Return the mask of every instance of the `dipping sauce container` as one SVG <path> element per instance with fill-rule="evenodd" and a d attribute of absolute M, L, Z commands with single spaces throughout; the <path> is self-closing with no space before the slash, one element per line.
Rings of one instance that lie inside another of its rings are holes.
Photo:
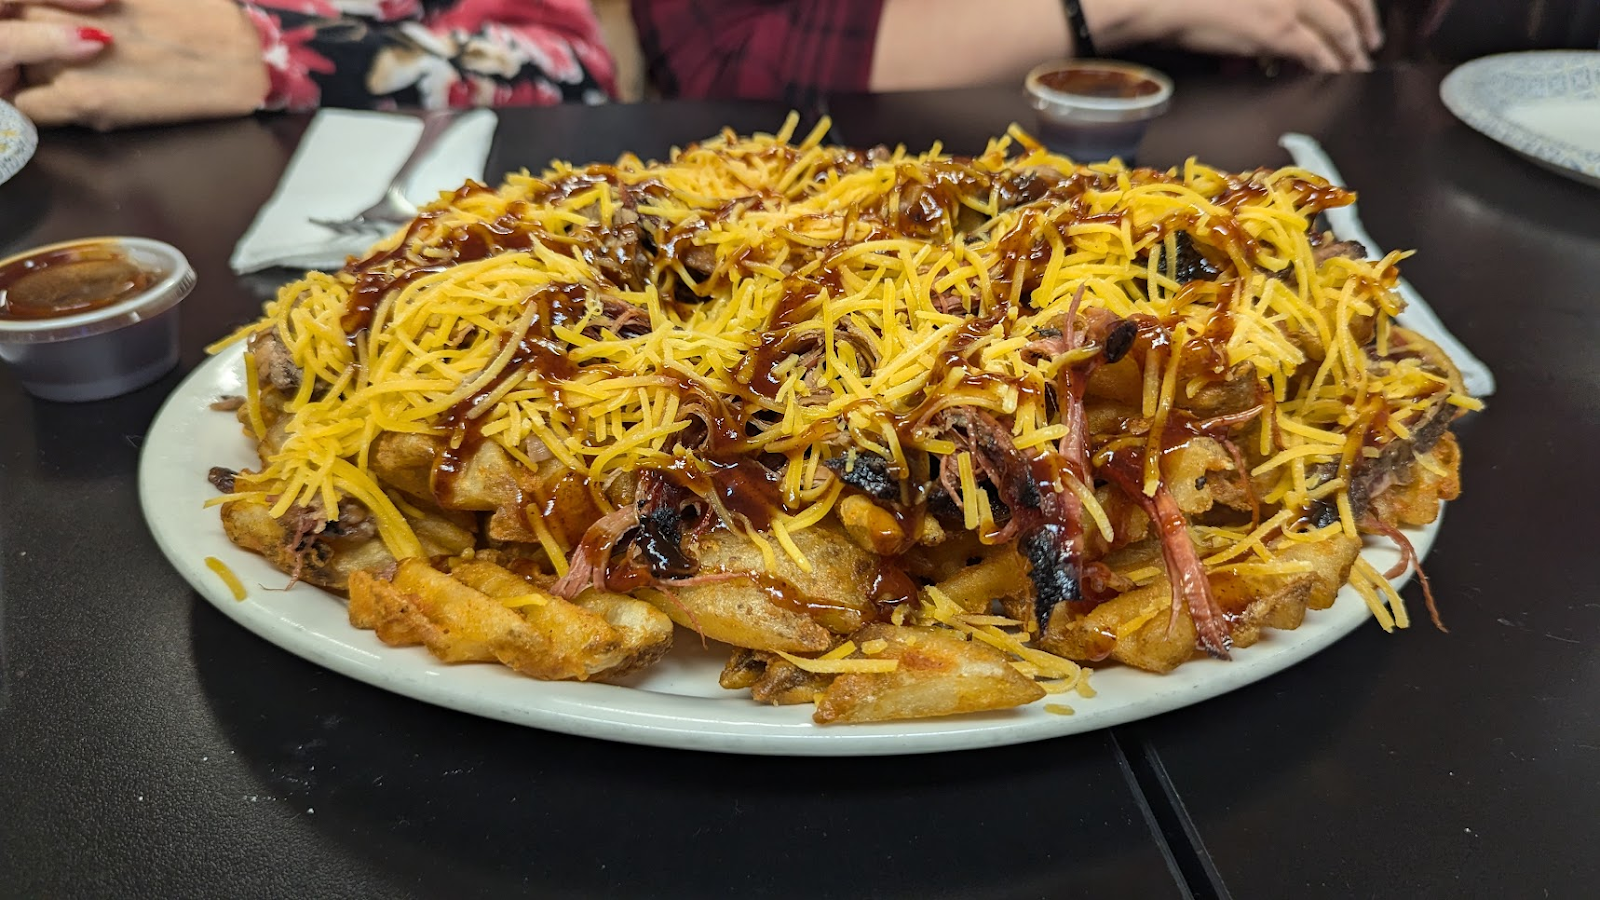
<path fill-rule="evenodd" d="M 196 276 L 184 255 L 171 245 L 143 238 L 115 237 L 78 240 L 37 248 L 0 261 L 0 356 L 30 393 L 44 399 L 68 402 L 98 400 L 127 393 L 152 383 L 176 366 L 178 359 L 178 303 L 192 291 Z"/>
<path fill-rule="evenodd" d="M 1119 157 L 1131 165 L 1149 122 L 1169 109 L 1173 86 L 1170 79 L 1158 71 L 1136 64 L 1097 60 L 1070 60 L 1043 64 L 1032 70 L 1024 82 L 1031 104 L 1038 114 L 1036 134 L 1049 148 L 1081 163 L 1097 162 Z"/>

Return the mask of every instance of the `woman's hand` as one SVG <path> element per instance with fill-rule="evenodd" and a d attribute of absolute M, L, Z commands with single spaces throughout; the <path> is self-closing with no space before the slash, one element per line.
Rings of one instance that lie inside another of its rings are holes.
<path fill-rule="evenodd" d="M 111 0 L 14 0 L 14 2 L 0 2 L 0 97 L 9 98 L 20 82 L 22 65 L 77 62 L 89 59 L 100 53 L 112 39 L 105 31 L 88 25 L 76 25 L 64 22 L 46 23 L 26 21 L 16 18 L 29 6 L 52 6 L 66 10 L 89 11 L 105 6 Z"/>
<path fill-rule="evenodd" d="M 1316 71 L 1365 71 L 1371 68 L 1370 54 L 1383 43 L 1373 0 L 1083 0 L 1082 4 L 1090 31 L 1099 38 L 1103 28 L 1110 40 L 1096 42 L 1108 50 L 1136 42 L 1162 41 L 1203 53 L 1252 57 L 1265 56 L 1292 59 Z"/>
<path fill-rule="evenodd" d="M 24 72 L 25 85 L 15 93 L 14 105 L 42 126 L 78 124 L 104 129 L 143 124 L 244 115 L 256 110 L 268 91 L 268 80 L 257 32 L 236 3 L 226 0 L 50 0 L 57 10 L 33 4 L 21 7 L 22 24 L 98 28 L 111 35 L 112 48 L 84 65 L 57 59 L 46 65 L 29 65 Z M 67 12 L 66 7 L 89 12 Z"/>

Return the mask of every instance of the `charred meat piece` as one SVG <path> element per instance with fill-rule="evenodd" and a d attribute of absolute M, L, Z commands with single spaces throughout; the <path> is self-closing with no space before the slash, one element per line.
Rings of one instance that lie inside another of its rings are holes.
<path fill-rule="evenodd" d="M 957 315 L 966 313 L 966 302 L 961 295 L 953 291 L 949 291 L 935 296 L 931 299 L 932 306 L 938 311 L 946 314 Z"/>
<path fill-rule="evenodd" d="M 361 544 L 378 537 L 376 524 L 366 507 L 353 500 L 341 499 L 338 505 L 338 517 L 324 524 L 322 536 L 336 547 L 340 547 Z"/>
<path fill-rule="evenodd" d="M 1411 435 L 1409 439 L 1391 441 L 1377 458 L 1360 457 L 1354 466 L 1350 478 L 1349 493 L 1353 513 L 1358 521 L 1364 516 L 1373 497 L 1381 493 L 1397 481 L 1413 463 L 1415 454 L 1430 451 L 1447 430 L 1449 423 L 1454 419 L 1457 408 L 1448 403 L 1448 394 L 1442 394 L 1423 413 L 1418 422 L 1410 426 Z"/>
<path fill-rule="evenodd" d="M 640 474 L 637 503 L 639 527 L 634 539 L 634 544 L 652 576 L 659 579 L 690 576 L 698 571 L 697 562 L 683 550 L 684 508 L 698 499 L 689 491 L 661 473 L 647 471 Z"/>
<path fill-rule="evenodd" d="M 1035 613 L 1042 627 L 1048 622 L 1049 614 L 1058 603 L 1081 600 L 1080 575 L 1078 564 L 1073 554 L 1063 554 L 1060 548 L 1072 545 L 1060 524 L 1047 523 L 1036 530 L 1025 534 L 1019 539 L 1019 549 L 1030 564 L 1029 575 L 1035 589 Z"/>
<path fill-rule="evenodd" d="M 259 333 L 251 342 L 251 348 L 254 353 L 258 374 L 263 380 L 286 394 L 292 394 L 299 388 L 302 377 L 300 369 L 294 364 L 289 350 L 273 331 Z"/>
<path fill-rule="evenodd" d="M 1035 587 L 1034 614 L 1042 631 L 1053 609 L 1061 602 L 1080 600 L 1079 569 L 1081 555 L 1082 509 L 1075 495 L 1057 488 L 1052 468 L 1018 450 L 1008 429 L 982 410 L 955 408 L 940 413 L 937 421 L 959 446 L 965 446 L 1012 516 L 1001 533 L 1017 539 L 1030 563 L 1029 575 Z"/>
<path fill-rule="evenodd" d="M 622 207 L 614 212 L 611 227 L 601 229 L 599 237 L 600 253 L 596 255 L 595 262 L 600 271 L 615 284 L 632 291 L 642 290 L 648 281 L 651 265 L 651 250 L 645 243 L 633 190 L 624 184 L 619 184 L 618 189 Z"/>
<path fill-rule="evenodd" d="M 235 489 L 235 480 L 238 473 L 234 470 L 219 466 L 210 469 L 207 476 L 208 481 L 221 493 L 233 493 Z"/>
<path fill-rule="evenodd" d="M 852 462 L 850 457 L 842 455 L 825 459 L 823 464 L 838 475 L 844 483 L 876 499 L 886 501 L 899 501 L 901 497 L 901 481 L 893 474 L 889 461 L 876 455 L 857 451 Z"/>
<path fill-rule="evenodd" d="M 1181 284 L 1197 280 L 1211 280 L 1221 274 L 1221 270 L 1210 262 L 1198 248 L 1189 233 L 1185 231 L 1179 231 L 1175 233 L 1176 255 L 1172 262 L 1174 278 Z"/>
<path fill-rule="evenodd" d="M 1367 258 L 1366 248 L 1357 241 L 1326 241 L 1313 244 L 1313 259 L 1318 266 L 1327 261 L 1334 258 L 1342 258 L 1354 260 L 1362 260 Z"/>
<path fill-rule="evenodd" d="M 1313 501 L 1311 507 L 1306 513 L 1306 517 L 1313 528 L 1324 528 L 1339 521 L 1339 512 L 1335 503 L 1325 499 Z"/>
<path fill-rule="evenodd" d="M 1103 353 L 1106 363 L 1115 364 L 1125 357 L 1133 345 L 1138 334 L 1138 323 L 1125 319 L 1121 319 L 1107 331 L 1103 345 Z"/>
<path fill-rule="evenodd" d="M 962 510 L 951 493 L 937 481 L 933 481 L 927 490 L 926 503 L 928 512 L 941 522 L 948 526 L 958 526 L 963 520 Z"/>
<path fill-rule="evenodd" d="M 708 277 L 717 267 L 716 249 L 714 245 L 687 244 L 683 250 L 680 258 L 686 268 L 690 273 L 698 278 Z"/>
<path fill-rule="evenodd" d="M 600 331 L 609 331 L 622 338 L 634 337 L 649 333 L 651 329 L 651 324 L 648 310 L 642 307 L 635 306 L 615 297 L 604 295 L 598 298 L 601 313 L 584 333 L 597 338 Z"/>

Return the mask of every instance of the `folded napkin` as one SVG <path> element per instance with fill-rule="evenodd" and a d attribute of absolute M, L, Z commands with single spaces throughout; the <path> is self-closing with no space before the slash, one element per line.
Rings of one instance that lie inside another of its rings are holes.
<path fill-rule="evenodd" d="M 1430 306 L 1410 284 L 1402 279 L 1396 289 L 1406 303 L 1406 307 L 1395 319 L 1400 325 L 1418 333 L 1441 347 L 1459 367 L 1467 392 L 1476 397 L 1488 397 L 1496 391 L 1493 373 L 1447 329 Z M 1338 185 L 1346 186 L 1344 179 L 1319 143 L 1308 135 L 1289 133 L 1280 137 L 1280 145 L 1288 151 L 1297 166 L 1319 175 Z M 1358 216 L 1356 205 L 1327 210 L 1323 214 L 1329 227 L 1338 239 L 1356 241 L 1363 245 L 1371 257 L 1382 257 L 1382 252 L 1365 229 Z"/>
<path fill-rule="evenodd" d="M 239 275 L 278 265 L 301 269 L 332 269 L 343 265 L 348 256 L 362 253 L 377 240 L 373 235 L 341 236 L 309 220 L 313 218 L 346 220 L 377 201 L 416 145 L 422 129 L 421 120 L 405 115 L 328 109 L 316 114 L 275 192 L 234 250 L 230 264 Z M 481 181 L 498 120 L 493 111 L 481 110 L 464 114 L 441 139 L 404 188 L 405 196 L 419 206 L 433 200 L 440 191 L 454 190 L 469 178 Z"/>

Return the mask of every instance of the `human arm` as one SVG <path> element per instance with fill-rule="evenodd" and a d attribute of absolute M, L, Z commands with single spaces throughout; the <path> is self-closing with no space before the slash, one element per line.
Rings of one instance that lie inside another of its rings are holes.
<path fill-rule="evenodd" d="M 1381 42 L 1373 0 L 1081 0 L 1081 10 L 1099 53 L 1112 53 L 1139 44 L 1164 43 L 1207 54 L 1290 58 L 1320 72 L 1370 69 L 1370 52 Z M 963 0 L 885 0 L 880 20 L 870 80 L 871 90 L 927 89 L 1018 80 L 1037 63 L 1065 55 L 1084 55 L 1073 45 L 1062 0 L 1010 0 L 1004 6 L 976 4 Z"/>
<path fill-rule="evenodd" d="M 613 68 L 589 5 L 581 0 L 379 0 L 357 3 L 328 0 L 123 0 L 93 11 L 28 10 L 29 19 L 100 28 L 114 36 L 114 51 L 88 65 L 56 64 L 25 70 L 26 85 L 16 95 L 17 106 L 42 125 L 79 124 L 108 128 L 137 124 L 242 115 L 260 108 L 308 109 L 320 105 L 367 107 L 526 104 L 603 100 L 609 88 Z"/>
<path fill-rule="evenodd" d="M 982 5 L 965 0 L 788 0 L 633 0 L 634 18 L 654 83 L 667 95 L 740 97 L 797 101 L 822 93 L 943 88 L 1015 80 L 1038 62 L 1075 53 L 1061 0 L 1010 0 Z M 1372 0 L 1082 0 L 1082 10 L 1100 53 L 1146 43 L 1169 43 L 1203 52 L 1291 58 L 1319 70 L 1361 69 L 1371 65 L 1366 54 L 1380 42 Z"/>

